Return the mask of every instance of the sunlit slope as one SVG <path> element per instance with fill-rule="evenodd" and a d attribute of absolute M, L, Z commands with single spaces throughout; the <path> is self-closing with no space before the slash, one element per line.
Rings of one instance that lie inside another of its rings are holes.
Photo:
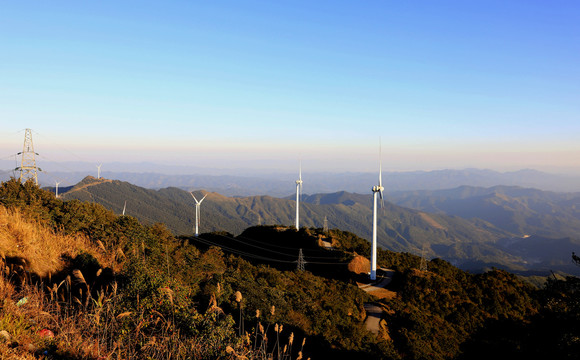
<path fill-rule="evenodd" d="M 96 245 L 91 243 L 86 237 L 80 234 L 70 235 L 59 234 L 45 226 L 24 217 L 18 209 L 7 210 L 4 206 L 0 205 L 0 263 L 4 263 L 21 266 L 22 270 L 40 277 L 52 275 L 62 270 L 66 265 L 66 259 L 71 259 L 82 253 L 87 253 L 96 258 L 100 263 L 110 265 L 110 261 L 99 250 Z"/>

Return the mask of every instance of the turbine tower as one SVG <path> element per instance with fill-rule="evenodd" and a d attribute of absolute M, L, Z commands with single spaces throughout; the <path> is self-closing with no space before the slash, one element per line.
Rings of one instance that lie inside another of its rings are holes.
<path fill-rule="evenodd" d="M 59 186 L 61 183 L 62 182 L 55 181 L 56 186 L 55 189 L 55 196 L 57 199 L 59 195 L 58 190 Z"/>
<path fill-rule="evenodd" d="M 15 170 L 20 171 L 20 181 L 26 181 L 30 179 L 34 179 L 35 184 L 38 185 L 38 170 L 40 170 L 36 165 L 35 159 L 35 155 L 39 155 L 34 152 L 32 137 L 32 129 L 25 129 L 25 136 L 23 148 L 23 151 L 16 155 L 22 155 L 21 166 L 16 168 Z"/>
<path fill-rule="evenodd" d="M 122 216 L 125 216 L 126 209 L 126 205 L 127 201 L 126 202 L 125 200 L 124 205 L 122 212 Z"/>
<path fill-rule="evenodd" d="M 192 191 L 190 193 L 195 201 L 195 236 L 196 238 L 199 234 L 199 226 L 200 210 L 200 206 L 204 199 L 206 198 L 207 194 L 201 198 L 202 199 L 198 201 L 195 197 Z"/>
<path fill-rule="evenodd" d="M 298 231 L 299 229 L 299 207 L 300 197 L 302 190 L 302 184 L 303 182 L 301 176 L 301 163 L 300 161 L 299 172 L 299 178 L 296 182 L 296 215 L 295 226 Z"/>
<path fill-rule="evenodd" d="M 100 179 L 101 175 L 101 170 L 102 164 L 98 164 L 100 165 L 96 165 L 96 166 L 98 170 L 97 175 L 97 179 Z"/>
<path fill-rule="evenodd" d="M 373 194 L 373 229 L 372 236 L 371 259 L 371 263 L 370 280 L 376 280 L 377 244 L 377 198 L 380 197 L 381 201 L 381 207 L 383 204 L 383 192 L 384 188 L 382 185 L 382 166 L 380 156 L 380 150 L 379 153 L 379 177 L 377 186 L 373 186 L 372 190 Z"/>

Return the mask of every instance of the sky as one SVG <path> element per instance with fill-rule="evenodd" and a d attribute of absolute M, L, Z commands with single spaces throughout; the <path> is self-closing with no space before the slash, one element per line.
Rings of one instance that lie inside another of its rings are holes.
<path fill-rule="evenodd" d="M 575 0 L 373 1 L 235 1 L 3 1 L 0 19 L 0 160 L 11 159 L 22 149 L 25 128 L 32 128 L 35 149 L 42 161 L 127 162 L 147 162 L 171 165 L 220 168 L 295 169 L 301 159 L 304 171 L 376 171 L 381 146 L 383 169 L 402 171 L 476 167 L 505 171 L 528 168 L 561 173 L 580 173 L 580 2 Z"/>

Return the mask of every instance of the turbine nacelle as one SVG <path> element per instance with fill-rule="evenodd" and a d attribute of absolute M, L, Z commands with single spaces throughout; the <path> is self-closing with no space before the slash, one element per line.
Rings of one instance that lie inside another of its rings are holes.
<path fill-rule="evenodd" d="M 295 226 L 298 231 L 299 229 L 299 214 L 300 200 L 302 193 L 302 185 L 303 183 L 301 173 L 301 162 L 300 160 L 299 171 L 299 179 L 295 181 L 296 185 L 296 213 Z"/>
<path fill-rule="evenodd" d="M 372 190 L 373 193 L 379 193 L 379 196 L 381 200 L 381 207 L 384 205 L 383 200 L 383 195 L 384 187 L 383 187 L 379 185 L 373 187 Z"/>

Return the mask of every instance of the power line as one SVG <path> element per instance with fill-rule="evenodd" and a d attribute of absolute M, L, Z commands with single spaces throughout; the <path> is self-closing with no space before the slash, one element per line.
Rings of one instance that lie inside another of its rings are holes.
<path fill-rule="evenodd" d="M 227 238 L 244 244 L 250 246 L 257 248 L 274 253 L 280 254 L 291 257 L 295 257 L 294 256 L 287 253 L 284 253 L 269 249 L 262 246 L 259 246 L 247 243 L 240 240 L 237 238 L 241 238 L 245 240 L 251 240 L 249 241 L 259 242 L 260 244 L 267 245 L 260 241 L 244 237 L 232 238 L 234 237 L 227 237 L 223 235 L 220 234 L 219 236 Z M 326 256 L 313 256 L 309 255 L 308 257 L 310 258 L 323 259 L 340 259 L 335 257 L 331 258 Z M 328 252 L 328 250 L 324 250 L 308 249 L 308 251 L 325 252 L 329 253 Z M 286 249 L 295 251 L 296 248 L 284 247 L 282 247 Z M 269 246 L 273 246 L 275 245 L 267 244 Z"/>
<path fill-rule="evenodd" d="M 273 258 L 249 253 L 220 244 L 212 241 L 201 236 L 192 239 L 195 241 L 200 241 L 200 242 L 210 246 L 216 246 L 221 248 L 229 252 L 252 258 L 273 262 L 288 263 L 296 263 L 296 261 L 290 261 L 278 259 Z M 329 262 L 307 261 L 308 263 L 322 265 L 347 265 L 347 263 Z M 232 240 L 236 240 L 236 239 L 219 234 L 218 236 L 228 239 Z M 288 256 L 286 253 L 282 255 Z M 268 250 L 267 248 L 263 250 Z"/>

